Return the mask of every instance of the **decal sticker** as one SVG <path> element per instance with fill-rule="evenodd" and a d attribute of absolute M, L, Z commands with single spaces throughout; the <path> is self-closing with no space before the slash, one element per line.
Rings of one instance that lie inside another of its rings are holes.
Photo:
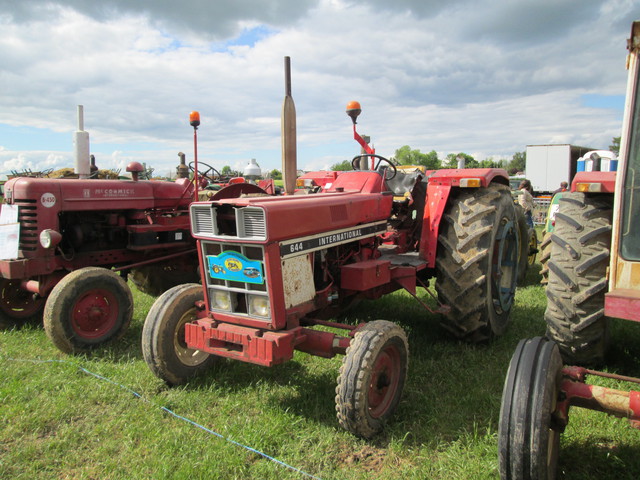
<path fill-rule="evenodd" d="M 292 240 L 288 240 L 280 243 L 280 254 L 282 259 L 314 251 L 376 235 L 386 231 L 386 221 L 367 224 L 351 228 L 332 231 Z"/>
<path fill-rule="evenodd" d="M 264 284 L 262 261 L 250 260 L 240 253 L 235 251 L 225 251 L 216 256 L 210 255 L 206 256 L 210 276 L 215 279 L 256 284 Z"/>
<path fill-rule="evenodd" d="M 54 206 L 56 202 L 56 197 L 51 193 L 43 193 L 40 200 L 42 205 L 46 208 L 50 208 Z"/>

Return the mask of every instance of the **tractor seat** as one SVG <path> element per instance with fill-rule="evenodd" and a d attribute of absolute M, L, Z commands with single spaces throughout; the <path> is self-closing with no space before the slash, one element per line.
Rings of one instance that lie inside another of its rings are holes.
<path fill-rule="evenodd" d="M 424 176 L 424 173 L 418 170 L 407 172 L 400 170 L 398 170 L 396 175 L 392 179 L 385 179 L 387 187 L 394 193 L 394 202 L 402 202 L 409 198 L 416 184 L 421 181 Z"/>

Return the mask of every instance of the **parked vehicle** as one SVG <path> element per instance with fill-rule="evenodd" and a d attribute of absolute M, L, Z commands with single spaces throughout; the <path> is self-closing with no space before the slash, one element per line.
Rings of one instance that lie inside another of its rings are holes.
<path fill-rule="evenodd" d="M 2 207 L 3 228 L 7 234 L 0 258 L 0 328 L 8 328 L 43 316 L 45 331 L 55 345 L 64 352 L 83 352 L 123 335 L 131 320 L 133 308 L 132 296 L 126 281 L 129 277 L 141 291 L 158 296 L 173 285 L 200 280 L 194 268 L 197 256 L 195 242 L 190 233 L 188 207 L 193 198 L 194 186 L 188 178 L 180 178 L 175 182 L 142 180 L 138 178 L 144 167 L 139 162 L 131 162 L 126 168 L 133 178 L 125 180 L 102 180 L 90 178 L 88 133 L 83 130 L 82 111 L 80 107 L 76 151 L 85 151 L 76 162 L 77 178 L 60 179 L 21 177 L 12 178 L 4 184 L 5 202 Z"/>
<path fill-rule="evenodd" d="M 191 227 L 198 244 L 202 285 L 188 284 L 172 288 L 155 301 L 144 323 L 142 345 L 144 357 L 153 373 L 171 385 L 184 383 L 189 377 L 208 368 L 219 356 L 269 366 L 289 361 L 297 350 L 324 357 L 344 355 L 336 392 L 336 408 L 339 425 L 358 436 L 371 437 L 382 429 L 400 400 L 407 373 L 409 346 L 403 328 L 383 319 L 355 325 L 324 321 L 360 299 L 374 299 L 402 288 L 433 312 L 416 295 L 417 286 L 427 287 L 430 278 L 434 278 L 443 326 L 457 338 L 479 343 L 502 333 L 507 326 L 516 288 L 517 260 L 521 243 L 506 171 L 499 169 L 479 169 L 400 172 L 392 162 L 376 153 L 356 131 L 356 120 L 362 109 L 357 102 L 351 102 L 346 109 L 352 120 L 354 137 L 366 152 L 353 158 L 353 171 L 343 172 L 325 183 L 321 193 L 294 196 L 295 181 L 290 183 L 285 196 L 230 198 L 191 204 Z M 283 131 L 296 131 L 290 92 L 285 97 Z M 284 153 L 283 177 L 295 180 L 295 159 Z M 324 325 L 340 329 L 344 334 L 313 328 Z M 360 169 L 363 157 L 370 169 Z M 215 265 L 223 265 L 225 272 L 215 271 Z M 284 152 L 296 152 L 289 145 Z"/>
<path fill-rule="evenodd" d="M 586 383 L 586 377 L 607 377 L 638 383 L 640 379 L 588 369 L 584 365 L 602 362 L 609 344 L 609 323 L 614 317 L 640 322 L 640 225 L 637 221 L 640 207 L 634 196 L 640 184 L 640 180 L 634 173 L 640 166 L 640 140 L 637 122 L 640 117 L 639 84 L 640 22 L 633 22 L 629 43 L 629 76 L 618 172 L 584 171 L 575 176 L 571 190 L 559 199 L 548 262 L 547 308 L 545 314 L 547 325 L 547 338 L 538 337 L 520 341 L 510 363 L 503 391 L 498 438 L 500 475 L 502 479 L 546 479 L 555 477 L 560 435 L 568 424 L 570 407 L 589 408 L 629 419 L 633 427 L 640 426 L 640 391 L 621 391 Z M 577 366 L 562 366 L 565 362 Z"/>

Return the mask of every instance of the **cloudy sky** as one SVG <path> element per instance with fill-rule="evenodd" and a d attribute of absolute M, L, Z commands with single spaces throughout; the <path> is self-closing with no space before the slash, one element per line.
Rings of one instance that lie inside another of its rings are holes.
<path fill-rule="evenodd" d="M 122 168 L 132 160 L 145 162 L 163 176 L 176 168 L 179 150 L 193 158 L 193 131 L 189 124 L 189 111 L 200 111 L 199 158 L 219 169 L 226 164 L 239 169 L 254 157 L 263 169 L 280 168 L 280 114 L 284 93 L 284 56 L 291 56 L 293 95 L 297 110 L 298 166 L 305 169 L 323 169 L 358 152 L 344 108 L 349 100 L 359 100 L 363 107 L 358 130 L 371 136 L 378 153 L 390 157 L 401 145 L 441 154 L 465 152 L 477 158 L 509 158 L 528 144 L 568 143 L 605 149 L 620 132 L 626 80 L 625 57 L 631 22 L 640 16 L 639 0 L 185 0 L 49 0 L 0 0 L 0 177 L 14 170 L 74 166 L 72 136 L 76 126 L 76 105 L 84 105 L 86 130 L 90 132 L 91 147 L 100 168 Z"/>

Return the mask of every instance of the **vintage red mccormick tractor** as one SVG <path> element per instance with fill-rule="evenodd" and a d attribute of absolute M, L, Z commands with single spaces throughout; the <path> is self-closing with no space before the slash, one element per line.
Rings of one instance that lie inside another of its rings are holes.
<path fill-rule="evenodd" d="M 155 301 L 144 324 L 142 344 L 144 357 L 153 373 L 170 384 L 181 384 L 198 371 L 208 368 L 218 356 L 269 366 L 289 361 L 297 350 L 324 357 L 345 354 L 336 389 L 336 407 L 339 424 L 362 438 L 378 433 L 399 402 L 407 374 L 408 354 L 407 337 L 400 326 L 382 319 L 354 326 L 324 320 L 359 299 L 373 299 L 402 288 L 415 298 L 418 285 L 426 288 L 430 278 L 435 277 L 444 327 L 458 338 L 481 342 L 504 331 L 514 300 L 519 242 L 517 223 L 506 172 L 499 169 L 444 170 L 401 174 L 390 161 L 374 153 L 356 131 L 355 122 L 361 107 L 354 101 L 347 109 L 353 120 L 355 136 L 369 152 L 353 159 L 354 170 L 338 174 L 317 194 L 232 198 L 191 204 L 191 227 L 198 244 L 202 285 L 190 284 L 172 288 Z M 316 325 L 342 328 L 344 336 L 316 329 Z M 359 170 L 360 157 L 372 162 L 372 170 Z M 285 180 L 293 174 L 285 170 Z M 292 167 L 285 159 L 285 169 Z"/>
<path fill-rule="evenodd" d="M 592 409 L 629 419 L 632 426 L 640 427 L 640 391 L 622 391 L 586 383 L 586 377 L 607 377 L 639 384 L 640 379 L 591 370 L 581 366 L 563 366 L 563 361 L 573 365 L 587 365 L 601 362 L 609 345 L 609 324 L 612 317 L 640 322 L 640 203 L 637 198 L 640 180 L 636 173 L 640 167 L 640 107 L 638 92 L 640 85 L 639 63 L 640 41 L 640 22 L 634 22 L 629 42 L 627 98 L 621 139 L 620 158 L 617 172 L 580 172 L 573 181 L 571 192 L 562 194 L 556 215 L 548 263 L 547 307 L 545 314 L 547 338 L 538 337 L 520 341 L 512 357 L 503 391 L 499 430 L 499 470 L 502 479 L 546 479 L 555 477 L 559 448 L 559 437 L 569 422 L 569 411 L 572 406 Z"/>
<path fill-rule="evenodd" d="M 19 177 L 8 180 L 4 186 L 5 203 L 2 207 L 2 228 L 16 237 L 14 252 L 8 252 L 9 244 L 3 245 L 3 258 L 0 262 L 0 327 L 10 327 L 43 314 L 46 332 L 57 347 L 66 352 L 82 352 L 123 334 L 132 317 L 132 295 L 126 283 L 128 273 L 141 291 L 157 295 L 177 284 L 199 280 L 193 264 L 196 260 L 195 242 L 190 234 L 188 208 L 193 196 L 194 187 L 187 177 L 174 182 L 138 180 L 142 165 L 133 161 L 127 168 L 133 180 L 61 179 Z M 81 159 L 77 168 L 80 177 L 87 177 L 89 172 L 88 145 L 86 143 L 86 163 Z"/>

